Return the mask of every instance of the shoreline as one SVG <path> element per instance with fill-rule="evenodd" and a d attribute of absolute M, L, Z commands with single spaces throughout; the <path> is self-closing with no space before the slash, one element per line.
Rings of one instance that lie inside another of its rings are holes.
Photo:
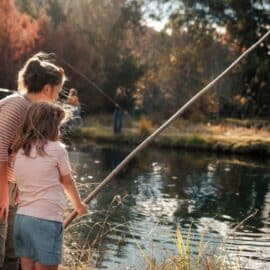
<path fill-rule="evenodd" d="M 234 128 L 226 127 L 222 132 L 218 131 L 211 132 L 210 128 L 201 127 L 197 128 L 192 127 L 192 131 L 187 128 L 181 130 L 173 128 L 163 132 L 156 137 L 149 145 L 166 148 L 175 148 L 197 150 L 216 153 L 222 153 L 246 155 L 252 155 L 270 157 L 270 132 L 267 130 L 263 131 L 257 130 L 252 130 L 244 128 Z M 105 126 L 94 126 L 90 127 L 79 127 L 73 128 L 68 131 L 68 135 L 69 139 L 85 139 L 99 142 L 127 144 L 136 146 L 140 144 L 150 133 L 143 135 L 135 128 L 124 128 L 122 134 L 118 135 L 114 135 L 109 127 Z M 216 126 L 211 126 L 212 129 L 216 129 Z"/>

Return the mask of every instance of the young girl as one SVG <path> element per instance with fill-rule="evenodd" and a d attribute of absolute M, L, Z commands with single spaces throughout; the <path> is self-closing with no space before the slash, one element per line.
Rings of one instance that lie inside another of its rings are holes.
<path fill-rule="evenodd" d="M 32 104 L 25 117 L 22 124 L 17 133 L 14 145 L 14 151 L 17 153 L 14 165 L 14 170 L 19 192 L 18 210 L 15 218 L 14 235 L 15 254 L 21 258 L 22 270 L 56 270 L 61 262 L 62 253 L 63 227 L 63 211 L 65 202 L 64 189 L 72 202 L 74 207 L 79 214 L 86 213 L 86 206 L 81 200 L 72 178 L 70 165 L 67 152 L 59 139 L 60 126 L 65 118 L 65 111 L 58 105 L 46 102 L 38 102 Z"/>

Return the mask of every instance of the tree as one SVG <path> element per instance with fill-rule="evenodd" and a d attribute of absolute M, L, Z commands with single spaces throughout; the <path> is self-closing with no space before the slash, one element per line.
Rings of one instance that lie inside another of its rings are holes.
<path fill-rule="evenodd" d="M 162 113 L 168 116 L 173 113 L 216 75 L 228 63 L 228 50 L 218 40 L 213 37 L 212 32 L 206 34 L 203 28 L 200 32 L 195 29 L 187 31 L 174 25 L 172 20 L 169 31 L 158 32 L 145 26 L 144 35 L 134 36 L 132 42 L 141 64 L 145 66 L 146 71 L 144 76 L 139 80 L 137 97 L 146 101 L 142 109 L 147 113 L 155 111 Z M 195 118 L 201 115 L 217 113 L 218 107 L 218 101 L 219 97 L 215 93 L 206 95 L 193 105 L 191 110 L 188 115 L 192 113 Z M 219 84 L 216 89 L 222 87 Z"/>
<path fill-rule="evenodd" d="M 90 80 L 94 80 L 96 84 L 100 86 L 109 96 L 113 97 L 115 93 L 116 88 L 121 85 L 129 89 L 129 98 L 131 98 L 135 83 L 142 74 L 143 68 L 137 64 L 137 59 L 132 53 L 132 48 L 129 46 L 128 35 L 139 27 L 140 17 L 139 7 L 136 1 L 116 0 L 106 1 L 108 0 L 92 1 L 81 0 L 80 2 L 60 0 L 64 7 L 65 14 L 68 14 L 68 18 L 80 33 L 87 37 L 89 43 L 93 48 L 91 67 L 93 73 L 88 75 Z M 99 103 L 99 108 L 111 110 L 111 104 L 100 95 L 96 95 L 96 90 L 88 86 L 87 91 L 85 88 L 85 96 L 91 95 L 94 90 L 95 101 L 99 98 L 98 102 L 94 102 L 92 109 L 96 110 L 96 107 Z M 93 101 L 93 96 L 91 96 L 91 101 Z"/>
<path fill-rule="evenodd" d="M 216 32 L 221 29 L 226 30 L 223 41 L 229 49 L 240 53 L 252 44 L 263 34 L 268 30 L 270 25 L 269 6 L 269 1 L 265 0 L 223 0 L 219 1 L 213 0 L 185 0 L 181 1 L 169 0 L 161 1 L 157 0 L 156 2 L 169 3 L 178 3 L 171 15 L 170 20 L 171 25 L 175 28 L 184 29 L 200 34 L 202 30 L 207 34 L 209 31 L 216 36 L 212 30 L 216 28 Z M 251 56 L 246 59 L 238 69 L 238 77 L 241 78 L 241 83 L 234 86 L 234 95 L 240 95 L 242 102 L 241 108 L 243 116 L 264 116 L 269 115 L 270 110 L 270 96 L 269 92 L 270 78 L 268 74 L 270 66 L 270 60 L 268 56 L 269 50 L 265 41 Z"/>
<path fill-rule="evenodd" d="M 41 1 L 25 0 L 15 0 L 16 5 L 20 12 L 23 13 L 30 15 L 32 18 L 37 19 L 39 14 L 39 10 L 41 7 Z"/>
<path fill-rule="evenodd" d="M 20 13 L 17 9 L 15 5 L 13 0 L 2 0 L 0 4 L 0 26 L 1 30 L 0 35 L 0 70 L 2 86 L 3 87 L 14 89 L 16 88 L 16 80 L 17 72 L 13 72 L 17 70 L 22 63 L 22 59 L 26 56 L 38 45 L 39 41 L 39 30 L 40 30 L 38 22 L 32 19 L 29 15 Z"/>

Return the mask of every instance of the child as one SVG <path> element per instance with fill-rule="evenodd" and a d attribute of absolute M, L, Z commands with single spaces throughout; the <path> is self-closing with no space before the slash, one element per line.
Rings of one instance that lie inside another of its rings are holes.
<path fill-rule="evenodd" d="M 67 152 L 59 140 L 61 124 L 65 118 L 65 111 L 58 105 L 46 102 L 38 102 L 31 105 L 18 131 L 13 147 L 15 152 L 17 153 L 14 165 L 14 170 L 19 192 L 18 210 L 15 218 L 14 233 L 15 254 L 21 258 L 22 270 L 57 270 L 58 266 L 61 262 L 62 253 L 63 229 L 63 211 L 65 202 L 64 189 L 72 202 L 74 207 L 79 214 L 86 213 L 86 206 L 81 200 L 71 175 L 71 169 Z"/>

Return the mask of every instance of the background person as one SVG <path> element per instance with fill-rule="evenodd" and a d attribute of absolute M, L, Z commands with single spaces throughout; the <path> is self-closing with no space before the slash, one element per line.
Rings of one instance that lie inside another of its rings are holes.
<path fill-rule="evenodd" d="M 78 96 L 77 90 L 73 88 L 71 88 L 69 92 L 68 97 L 66 103 L 72 106 L 73 107 L 74 107 L 73 113 L 74 117 L 80 117 L 80 111 L 81 113 L 80 106 L 81 108 Z"/>
<path fill-rule="evenodd" d="M 127 107 L 127 97 L 126 93 L 125 88 L 121 87 L 118 87 L 116 91 L 115 97 L 114 99 L 117 104 L 114 109 L 113 118 L 113 130 L 114 134 L 119 134 L 122 132 L 123 118 L 123 114 Z"/>

